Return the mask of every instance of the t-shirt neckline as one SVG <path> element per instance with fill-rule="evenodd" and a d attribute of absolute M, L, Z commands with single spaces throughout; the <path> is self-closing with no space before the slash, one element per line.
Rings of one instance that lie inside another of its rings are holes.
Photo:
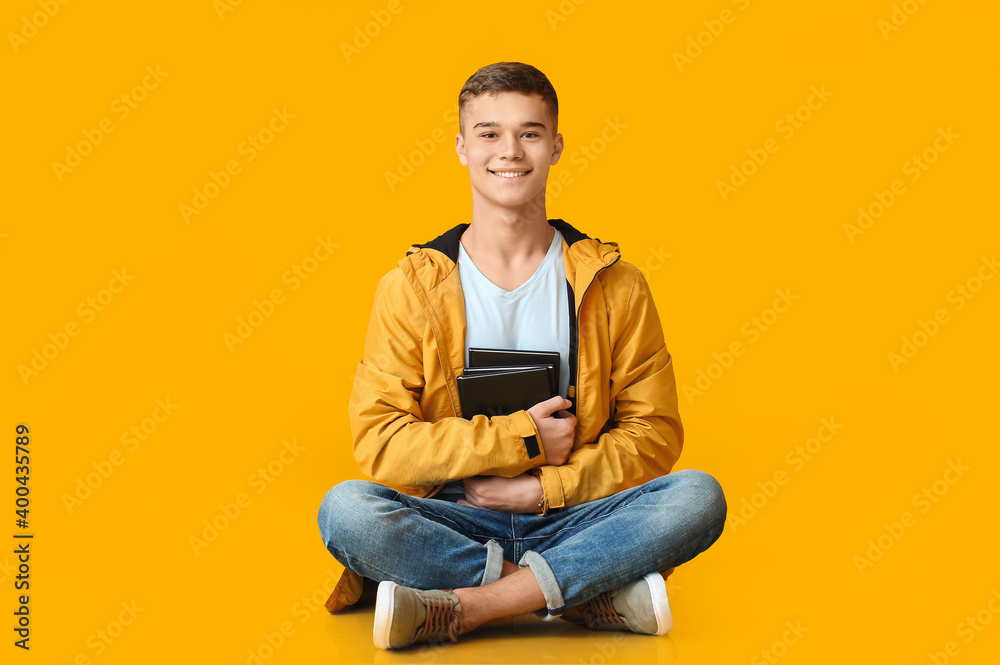
<path fill-rule="evenodd" d="M 531 288 L 546 272 L 561 248 L 562 242 L 562 235 L 559 230 L 552 227 L 554 232 L 547 252 L 533 274 L 524 282 L 513 290 L 507 291 L 492 282 L 480 271 L 466 251 L 463 244 L 459 240 L 459 263 L 469 266 L 475 277 L 487 288 L 492 290 L 499 296 L 510 299 L 516 298 Z"/>

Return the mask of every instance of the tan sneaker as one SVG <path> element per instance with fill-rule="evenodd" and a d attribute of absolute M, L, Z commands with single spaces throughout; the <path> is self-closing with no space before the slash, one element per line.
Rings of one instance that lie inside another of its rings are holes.
<path fill-rule="evenodd" d="M 625 630 L 641 634 L 662 635 L 670 631 L 674 625 L 663 578 L 659 573 L 650 573 L 641 578 L 616 589 L 602 593 L 583 604 L 580 609 L 584 618 L 584 625 L 591 630 Z"/>
<path fill-rule="evenodd" d="M 379 585 L 377 594 L 373 635 L 375 646 L 384 649 L 397 649 L 419 643 L 448 641 L 456 642 L 461 626 L 461 608 L 458 596 L 449 590 L 418 590 L 402 586 L 390 581 L 383 581 Z"/>

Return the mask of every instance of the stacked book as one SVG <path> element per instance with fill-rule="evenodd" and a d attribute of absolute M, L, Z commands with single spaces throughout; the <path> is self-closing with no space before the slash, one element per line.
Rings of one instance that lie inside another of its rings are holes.
<path fill-rule="evenodd" d="M 525 410 L 558 394 L 559 386 L 559 352 L 507 349 L 469 348 L 469 364 L 458 379 L 459 394 L 463 416 L 470 419 L 475 415 L 508 415 L 519 410 Z"/>

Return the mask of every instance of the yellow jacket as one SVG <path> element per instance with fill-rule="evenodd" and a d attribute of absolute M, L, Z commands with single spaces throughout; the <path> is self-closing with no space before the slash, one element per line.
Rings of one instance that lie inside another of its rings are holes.
<path fill-rule="evenodd" d="M 469 225 L 460 224 L 427 244 L 411 246 L 405 258 L 378 283 L 364 350 L 348 405 L 355 457 L 362 471 L 375 481 L 410 495 L 431 496 L 448 482 L 478 475 L 515 476 L 529 471 L 539 476 L 545 493 L 545 512 L 602 498 L 668 473 L 680 455 L 683 436 L 671 357 L 665 345 L 659 318 L 645 278 L 636 267 L 621 260 L 617 243 L 594 240 L 561 220 L 548 220 L 561 233 L 570 311 L 570 378 L 568 394 L 578 421 L 572 453 L 562 466 L 547 465 L 534 422 L 525 410 L 503 416 L 462 418 L 456 380 L 465 367 L 465 330 L 464 299 L 457 267 L 459 237 Z M 326 605 L 331 612 L 358 600 L 362 580 L 348 569 Z"/>

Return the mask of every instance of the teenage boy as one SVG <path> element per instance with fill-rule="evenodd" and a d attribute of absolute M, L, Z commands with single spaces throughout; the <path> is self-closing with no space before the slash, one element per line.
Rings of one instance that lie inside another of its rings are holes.
<path fill-rule="evenodd" d="M 721 534 L 727 509 L 724 496 L 715 478 L 694 469 L 669 473 L 681 451 L 683 437 L 672 365 L 650 291 L 640 270 L 620 259 L 617 243 L 594 240 L 562 220 L 547 220 L 544 197 L 549 168 L 557 163 L 565 145 L 557 129 L 558 99 L 546 76 L 529 64 L 502 62 L 481 68 L 466 83 L 459 96 L 460 132 L 455 139 L 459 161 L 468 168 L 472 189 L 472 218 L 424 245 L 416 245 L 379 283 L 349 406 L 356 461 L 374 481 L 348 480 L 329 490 L 319 511 L 319 526 L 327 548 L 347 570 L 327 606 L 331 612 L 358 600 L 361 576 L 379 581 L 373 639 L 380 648 L 398 648 L 421 642 L 451 640 L 489 621 L 539 610 L 594 629 L 664 634 L 673 626 L 662 575 L 708 548 Z M 467 365 L 469 347 L 556 350 L 560 353 L 560 395 L 509 415 L 462 417 L 456 379 Z"/>

